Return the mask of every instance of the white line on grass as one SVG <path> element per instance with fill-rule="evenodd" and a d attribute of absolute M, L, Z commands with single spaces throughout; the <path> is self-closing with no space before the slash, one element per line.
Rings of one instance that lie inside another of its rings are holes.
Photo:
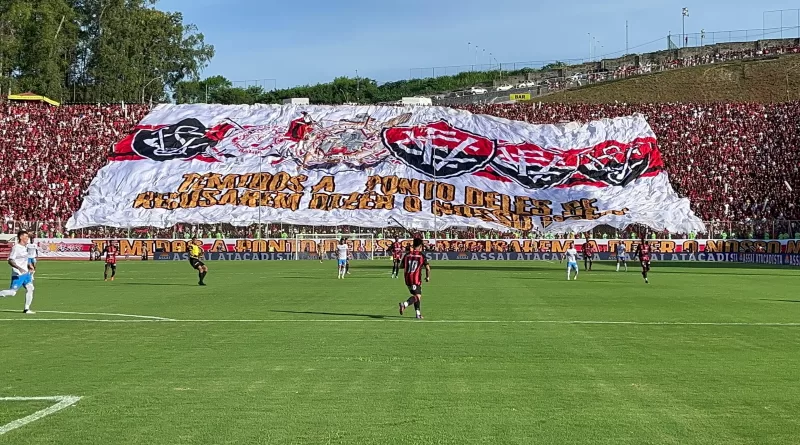
<path fill-rule="evenodd" d="M 100 313 L 78 312 L 56 311 L 37 311 L 43 313 L 61 314 L 72 315 L 92 315 L 109 316 L 113 316 L 127 318 L 148 319 L 162 321 L 175 321 L 174 319 L 162 317 L 143 315 L 128 314 L 110 313 Z"/>
<path fill-rule="evenodd" d="M 78 396 L 53 396 L 49 397 L 0 397 L 0 402 L 7 401 L 47 401 L 58 402 L 47 408 L 38 411 L 30 415 L 13 421 L 4 425 L 0 426 L 0 435 L 4 434 L 47 416 L 55 413 L 77 403 L 82 398 Z"/>
<path fill-rule="evenodd" d="M 732 326 L 755 327 L 800 327 L 800 323 L 790 322 L 681 322 L 659 321 L 644 322 L 632 321 L 603 321 L 581 320 L 429 320 L 418 322 L 412 318 L 400 319 L 183 319 L 98 319 L 76 318 L 49 318 L 21 317 L 19 318 L 0 318 L 0 322 L 22 322 L 26 321 L 43 322 L 85 322 L 108 323 L 180 323 L 211 324 L 238 323 L 370 323 L 405 322 L 425 324 L 529 324 L 582 325 L 624 325 L 647 326 Z"/>
<path fill-rule="evenodd" d="M 30 321 L 37 322 L 86 322 L 109 323 L 139 323 L 162 322 L 175 322 L 178 320 L 162 320 L 140 319 L 101 319 L 79 318 L 45 318 L 21 317 L 19 318 L 0 318 L 0 322 L 13 322 L 17 321 L 22 322 Z"/>
<path fill-rule="evenodd" d="M 174 319 L 162 317 L 142 315 L 129 314 L 107 313 L 83 312 L 57 311 L 36 311 L 39 313 L 44 313 L 70 315 L 89 315 L 110 316 L 128 318 L 132 318 L 149 320 L 160 321 L 175 321 Z M 20 311 L 6 310 L 0 310 L 0 312 L 9 312 L 13 313 Z"/>

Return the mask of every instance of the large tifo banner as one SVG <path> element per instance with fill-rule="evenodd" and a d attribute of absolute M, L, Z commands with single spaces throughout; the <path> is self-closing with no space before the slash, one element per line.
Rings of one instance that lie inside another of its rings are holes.
<path fill-rule="evenodd" d="M 109 162 L 94 178 L 79 211 L 67 222 L 68 229 L 100 225 L 120 227 L 143 226 L 168 227 L 178 223 L 230 223 L 236 225 L 275 222 L 305 225 L 385 227 L 391 217 L 414 229 L 433 230 L 455 225 L 489 228 L 537 229 L 555 232 L 582 232 L 604 223 L 620 228 L 635 222 L 676 233 L 702 232 L 703 224 L 691 211 L 688 199 L 679 198 L 670 185 L 653 132 L 644 117 L 638 115 L 579 124 L 535 125 L 440 107 L 410 108 L 379 106 L 282 106 L 160 105 L 147 115 L 134 132 L 114 146 Z"/>
<path fill-rule="evenodd" d="M 653 261 L 701 261 L 734 262 L 800 266 L 800 240 L 698 240 L 677 239 L 673 240 L 650 240 Z M 434 260 L 514 260 L 545 261 L 558 260 L 568 248 L 574 247 L 581 253 L 587 244 L 584 240 L 514 239 L 476 239 L 472 240 L 428 240 L 427 255 Z M 320 253 L 331 258 L 336 249 L 337 240 L 293 239 L 203 239 L 203 248 L 208 260 L 282 260 L 318 258 Z M 118 239 L 119 253 L 122 258 L 137 259 L 147 253 L 148 258 L 160 260 L 187 260 L 187 240 L 171 239 Z M 110 240 L 104 239 L 37 239 L 41 259 L 89 259 L 92 252 L 102 251 Z M 377 259 L 385 254 L 394 241 L 386 239 L 360 239 L 353 237 L 346 242 L 357 259 L 367 258 L 371 251 Z M 630 259 L 638 241 L 632 240 L 592 240 L 588 244 L 594 246 L 599 260 L 616 260 L 617 245 L 624 245 Z M 411 244 L 411 240 L 400 240 L 405 247 Z"/>

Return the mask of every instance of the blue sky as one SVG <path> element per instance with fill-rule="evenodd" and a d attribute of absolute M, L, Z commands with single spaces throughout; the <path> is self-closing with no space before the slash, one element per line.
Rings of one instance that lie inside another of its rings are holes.
<path fill-rule="evenodd" d="M 330 81 L 337 76 L 366 76 L 382 82 L 409 78 L 412 68 L 470 65 L 475 63 L 474 47 L 478 45 L 478 63 L 489 63 L 489 52 L 501 63 L 589 58 L 590 54 L 590 33 L 597 42 L 595 54 L 622 53 L 625 48 L 625 20 L 629 21 L 629 42 L 633 53 L 665 48 L 667 32 L 681 34 L 681 7 L 689 7 L 690 14 L 686 22 L 687 35 L 705 29 L 710 39 L 710 31 L 760 29 L 765 18 L 767 28 L 780 26 L 780 14 L 765 11 L 800 7 L 797 2 L 785 1 L 755 2 L 736 0 L 669 1 L 665 0 L 615 0 L 597 1 L 577 0 L 538 2 L 533 0 L 400 0 L 312 0 L 277 2 L 266 0 L 160 0 L 159 9 L 183 12 L 185 21 L 196 24 L 216 50 L 216 55 L 203 76 L 221 74 L 234 81 L 275 79 L 279 88 Z M 785 12 L 783 16 L 784 27 L 798 26 L 797 12 Z M 634 47 L 658 39 L 655 43 Z"/>

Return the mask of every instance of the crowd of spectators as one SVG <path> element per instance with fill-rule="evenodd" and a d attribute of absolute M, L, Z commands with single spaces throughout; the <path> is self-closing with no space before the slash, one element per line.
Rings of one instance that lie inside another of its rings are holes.
<path fill-rule="evenodd" d="M 0 216 L 6 220 L 54 220 L 67 217 L 79 206 L 83 195 L 99 168 L 106 163 L 106 155 L 112 143 L 120 139 L 146 114 L 148 107 L 137 105 L 75 105 L 56 107 L 43 103 L 26 103 L 6 102 L 0 104 Z"/>
<path fill-rule="evenodd" d="M 776 236 L 800 231 L 795 221 L 800 221 L 800 201 L 796 199 L 800 181 L 800 102 L 778 104 L 727 103 L 721 104 L 613 104 L 471 105 L 463 107 L 469 111 L 533 123 L 555 123 L 569 121 L 585 121 L 640 113 L 645 115 L 658 138 L 666 169 L 677 193 L 690 199 L 693 209 L 701 219 L 717 224 L 718 232 Z M 147 111 L 147 107 L 136 105 L 70 105 L 58 107 L 42 104 L 2 103 L 0 107 L 0 222 L 6 234 L 22 226 L 35 229 L 40 236 L 55 237 L 87 236 L 186 237 L 195 233 L 208 237 L 293 237 L 298 233 L 365 233 L 367 229 L 344 227 L 327 228 L 293 227 L 276 224 L 239 228 L 216 226 L 197 227 L 179 226 L 167 229 L 138 228 L 114 229 L 100 228 L 73 233 L 66 233 L 62 225 L 80 205 L 83 195 L 100 167 L 106 163 L 106 155 L 111 145 L 128 133 Z M 538 234 L 453 229 L 442 232 L 441 238 L 530 237 Z M 373 235 L 393 236 L 402 232 L 370 230 Z"/>

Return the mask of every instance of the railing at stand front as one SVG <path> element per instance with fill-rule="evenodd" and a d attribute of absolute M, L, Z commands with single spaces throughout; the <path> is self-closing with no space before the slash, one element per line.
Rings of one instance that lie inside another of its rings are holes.
<path fill-rule="evenodd" d="M 356 237 L 360 234 L 369 234 L 377 239 L 404 238 L 408 236 L 404 230 L 396 227 L 372 228 L 345 225 L 328 227 L 289 225 L 277 223 L 257 224 L 241 227 L 225 223 L 215 224 L 180 224 L 167 228 L 156 228 L 133 223 L 127 228 L 91 227 L 69 231 L 65 227 L 66 221 L 16 221 L 7 219 L 2 222 L 2 233 L 12 234 L 22 229 L 32 232 L 36 238 L 82 238 L 187 239 L 192 237 L 207 238 L 293 239 L 298 234 L 325 233 L 343 233 Z M 800 221 L 778 220 L 750 220 L 746 221 L 705 221 L 706 232 L 689 234 L 658 231 L 639 225 L 632 225 L 620 230 L 609 226 L 598 226 L 590 233 L 544 234 L 536 232 L 522 232 L 479 229 L 467 227 L 452 227 L 438 231 L 438 239 L 475 239 L 516 238 L 520 239 L 555 238 L 633 239 L 642 237 L 662 239 L 694 238 L 729 239 L 737 238 L 758 239 L 800 239 Z M 437 235 L 432 231 L 421 231 L 422 237 L 432 240 Z"/>

